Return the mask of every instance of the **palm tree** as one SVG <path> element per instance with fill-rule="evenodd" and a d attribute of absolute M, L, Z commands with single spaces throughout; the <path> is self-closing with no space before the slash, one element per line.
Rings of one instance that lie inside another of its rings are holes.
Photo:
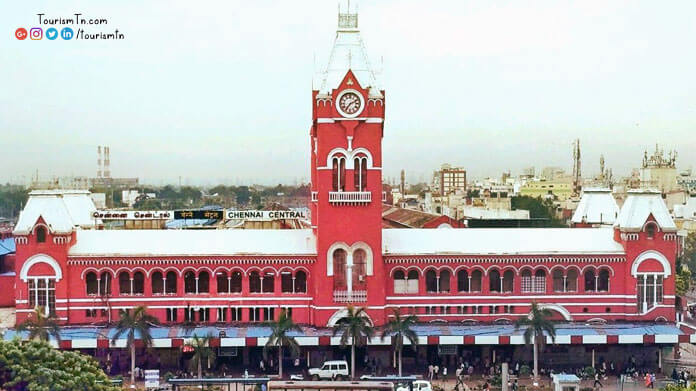
<path fill-rule="evenodd" d="M 555 329 L 553 321 L 549 319 L 553 314 L 549 309 L 540 307 L 536 302 L 532 302 L 531 306 L 531 310 L 528 315 L 520 317 L 515 323 L 515 329 L 517 330 L 521 327 L 525 327 L 524 338 L 526 344 L 533 343 L 533 358 L 534 366 L 533 370 L 534 378 L 534 382 L 538 381 L 538 353 L 539 345 L 544 343 L 544 333 L 548 334 L 555 343 Z"/>
<path fill-rule="evenodd" d="M 194 336 L 192 340 L 189 343 L 185 344 L 193 349 L 193 355 L 190 362 L 192 367 L 196 366 L 197 370 L 198 378 L 202 378 L 202 363 L 204 360 L 213 361 L 217 358 L 213 349 L 211 349 L 210 344 L 211 336 L 202 337 Z"/>
<path fill-rule="evenodd" d="M 263 355 L 266 360 L 269 351 L 271 347 L 278 347 L 279 376 L 282 380 L 283 374 L 283 347 L 288 347 L 290 350 L 293 357 L 296 357 L 300 352 L 300 347 L 294 337 L 288 335 L 289 332 L 294 331 L 301 331 L 301 328 L 293 322 L 292 318 L 287 316 L 286 310 L 282 309 L 277 321 L 271 321 L 266 323 L 271 329 L 271 334 L 263 349 Z"/>
<path fill-rule="evenodd" d="M 364 308 L 359 308 L 355 309 L 352 305 L 348 305 L 347 310 L 347 315 L 342 319 L 336 323 L 333 329 L 333 337 L 341 333 L 340 346 L 345 347 L 350 341 L 351 349 L 351 377 L 355 379 L 355 347 L 363 344 L 363 337 L 370 341 L 375 333 L 375 331 L 367 316 Z"/>
<path fill-rule="evenodd" d="M 403 317 L 400 312 L 400 308 L 393 308 L 393 317 L 385 326 L 382 330 L 381 337 L 383 339 L 391 334 L 392 338 L 392 347 L 396 350 L 398 357 L 398 375 L 402 377 L 402 353 L 404 342 L 404 338 L 408 339 L 415 352 L 418 341 L 417 334 L 413 331 L 412 327 L 417 323 L 418 319 L 416 315 L 410 314 Z"/>
<path fill-rule="evenodd" d="M 29 331 L 29 339 L 37 339 L 41 341 L 49 341 L 50 337 L 54 337 L 58 341 L 60 341 L 60 327 L 57 318 L 52 314 L 46 315 L 43 307 L 40 306 L 35 308 L 33 316 L 30 317 L 17 327 L 18 331 Z"/>
<path fill-rule="evenodd" d="M 135 378 L 135 342 L 137 334 L 146 347 L 152 345 L 152 338 L 150 332 L 151 327 L 160 324 L 157 318 L 147 313 L 147 308 L 144 306 L 139 306 L 131 310 L 126 310 L 121 312 L 119 320 L 116 325 L 116 332 L 112 339 L 112 344 L 115 344 L 117 339 L 119 339 L 123 334 L 127 334 L 127 345 L 130 350 L 131 362 L 131 384 L 134 384 Z"/>

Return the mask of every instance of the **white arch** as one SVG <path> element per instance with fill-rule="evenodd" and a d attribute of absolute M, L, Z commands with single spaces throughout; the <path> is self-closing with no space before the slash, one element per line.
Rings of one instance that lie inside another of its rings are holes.
<path fill-rule="evenodd" d="M 348 315 L 348 311 L 346 307 L 337 311 L 331 316 L 327 323 L 327 327 L 333 327 L 340 319 L 344 318 Z M 368 314 L 364 311 L 362 313 L 361 311 L 361 316 L 367 318 L 370 324 L 373 325 L 375 324 Z"/>
<path fill-rule="evenodd" d="M 566 321 L 572 321 L 572 317 L 570 313 L 566 308 L 562 306 L 557 304 L 545 303 L 540 303 L 539 302 L 538 307 L 542 309 L 546 309 L 553 310 L 561 314 Z"/>
<path fill-rule="evenodd" d="M 36 254 L 26 260 L 22 267 L 20 271 L 20 277 L 24 282 L 28 282 L 28 273 L 32 266 L 41 263 L 45 263 L 49 265 L 54 270 L 56 282 L 62 280 L 62 270 L 58 262 L 53 258 L 45 254 Z"/>
<path fill-rule="evenodd" d="M 346 159 L 346 169 L 354 169 L 354 161 L 355 157 L 360 154 L 364 154 L 367 158 L 367 169 L 374 169 L 373 163 L 373 159 L 372 155 L 368 149 L 362 147 L 354 149 L 350 152 L 343 148 L 339 147 L 331 150 L 327 155 L 326 165 L 325 169 L 331 169 L 333 165 L 332 159 L 338 155 Z"/>
<path fill-rule="evenodd" d="M 666 257 L 658 251 L 652 250 L 647 250 L 637 256 L 632 265 L 631 270 L 631 274 L 633 277 L 637 277 L 638 269 L 640 264 L 644 261 L 650 259 L 655 259 L 662 265 L 663 269 L 663 276 L 668 278 L 671 274 L 671 268 L 670 263 Z"/>
<path fill-rule="evenodd" d="M 343 249 L 346 253 L 346 254 L 350 253 L 350 247 L 344 242 L 334 242 L 329 248 L 327 252 L 327 256 L 326 260 L 327 264 L 327 276 L 333 276 L 333 254 L 335 250 L 339 249 Z"/>

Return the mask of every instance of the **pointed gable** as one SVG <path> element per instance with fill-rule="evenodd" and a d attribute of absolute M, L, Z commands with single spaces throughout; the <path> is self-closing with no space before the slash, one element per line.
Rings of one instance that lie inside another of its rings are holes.
<path fill-rule="evenodd" d="M 659 191 L 639 189 L 640 190 L 629 190 L 628 196 L 621 209 L 616 223 L 613 225 L 623 231 L 640 231 L 648 220 L 652 217 L 662 231 L 676 231 L 676 226 Z"/>
<path fill-rule="evenodd" d="M 14 235 L 28 235 L 41 218 L 48 227 L 50 232 L 54 234 L 64 234 L 71 233 L 75 227 L 91 228 L 95 224 L 92 215 L 96 208 L 87 191 L 61 190 L 39 190 L 30 192 L 28 201 L 20 215 L 14 231 Z"/>

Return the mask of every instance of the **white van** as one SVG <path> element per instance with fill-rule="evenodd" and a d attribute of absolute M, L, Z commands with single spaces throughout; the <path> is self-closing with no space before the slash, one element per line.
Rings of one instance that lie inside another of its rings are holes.
<path fill-rule="evenodd" d="M 321 368 L 310 368 L 308 372 L 312 380 L 326 379 L 335 380 L 344 380 L 349 378 L 350 372 L 347 361 L 343 360 L 337 360 L 333 361 L 328 361 L 324 362 Z"/>

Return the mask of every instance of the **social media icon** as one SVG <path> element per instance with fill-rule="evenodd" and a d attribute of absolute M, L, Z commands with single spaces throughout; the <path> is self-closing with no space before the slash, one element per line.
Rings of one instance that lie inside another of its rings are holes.
<path fill-rule="evenodd" d="M 56 28 L 50 28 L 46 30 L 46 38 L 50 40 L 55 40 L 58 36 L 58 32 Z"/>
<path fill-rule="evenodd" d="M 22 40 L 26 39 L 27 35 L 27 30 L 23 28 L 18 28 L 15 32 L 15 36 L 18 40 Z"/>
<path fill-rule="evenodd" d="M 43 37 L 43 30 L 40 28 L 31 28 L 30 32 L 30 36 L 31 40 L 41 40 Z"/>
<path fill-rule="evenodd" d="M 62 39 L 67 40 L 71 40 L 74 34 L 74 33 L 72 29 L 68 27 L 66 27 L 61 30 L 61 35 Z"/>

